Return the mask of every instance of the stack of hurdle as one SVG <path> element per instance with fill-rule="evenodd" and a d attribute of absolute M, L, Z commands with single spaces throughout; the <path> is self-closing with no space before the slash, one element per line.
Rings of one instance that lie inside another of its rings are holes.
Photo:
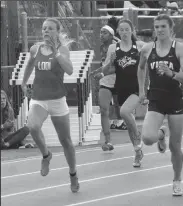
<path fill-rule="evenodd" d="M 78 123 L 78 128 L 76 131 L 72 131 L 72 123 L 71 126 L 71 137 L 73 133 L 79 139 L 74 143 L 77 144 L 82 145 L 83 142 L 87 141 L 87 130 L 88 130 L 92 120 L 92 98 L 89 75 L 91 63 L 93 59 L 94 53 L 92 50 L 85 50 L 81 51 L 71 51 L 70 54 L 74 70 L 72 75 L 70 76 L 65 73 L 64 78 L 64 83 L 66 84 L 73 83 L 77 85 L 77 100 L 78 104 L 76 108 L 70 110 L 74 111 L 73 116 L 76 117 L 76 113 L 78 121 L 75 119 L 73 123 Z M 17 129 L 23 127 L 27 122 L 28 113 L 29 107 L 29 103 L 30 99 L 24 96 L 21 87 L 22 82 L 25 68 L 30 54 L 29 52 L 24 52 L 20 54 L 18 62 L 15 67 L 12 73 L 12 77 L 9 82 L 12 87 L 13 93 L 12 100 L 13 98 L 13 107 L 15 112 Z M 35 74 L 34 69 L 26 85 L 31 88 L 34 80 Z M 72 111 L 71 113 L 71 120 L 72 122 Z"/>

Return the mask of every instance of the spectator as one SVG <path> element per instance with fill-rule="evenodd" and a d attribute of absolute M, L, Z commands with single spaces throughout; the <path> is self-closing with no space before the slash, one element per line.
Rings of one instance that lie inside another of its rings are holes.
<path fill-rule="evenodd" d="M 22 128 L 16 131 L 14 122 L 15 122 L 14 116 L 14 112 L 7 96 L 7 95 L 4 90 L 1 90 L 1 149 L 15 148 L 14 149 L 21 147 L 19 146 L 23 146 L 22 143 L 22 142 L 29 133 L 29 130 L 27 126 L 25 126 Z"/>

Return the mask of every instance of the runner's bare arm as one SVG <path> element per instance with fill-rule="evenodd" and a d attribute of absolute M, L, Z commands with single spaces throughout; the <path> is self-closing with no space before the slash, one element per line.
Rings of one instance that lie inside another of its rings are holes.
<path fill-rule="evenodd" d="M 61 46 L 59 49 L 59 55 L 57 56 L 56 57 L 57 60 L 63 70 L 69 75 L 71 75 L 73 72 L 73 67 L 72 63 L 70 59 L 70 54 L 69 49 L 65 46 Z"/>
<path fill-rule="evenodd" d="M 183 84 L 183 43 L 179 42 L 177 42 L 176 49 L 176 54 L 180 62 L 180 71 L 177 73 L 176 71 L 173 76 L 173 73 L 172 75 L 174 80 L 176 80 Z"/>
<path fill-rule="evenodd" d="M 115 73 L 115 68 L 111 63 L 111 57 L 112 53 L 113 53 L 115 52 L 116 44 L 111 44 L 108 49 L 107 56 L 103 67 L 102 70 L 105 76 L 106 75 Z"/>
<path fill-rule="evenodd" d="M 139 88 L 139 92 L 140 94 L 144 94 L 145 93 L 144 90 L 145 80 L 146 74 L 146 70 L 147 66 L 146 68 L 147 61 L 150 51 L 152 47 L 152 43 L 147 43 L 149 44 L 145 44 L 141 50 L 140 56 L 140 60 L 139 62 L 137 75 L 138 77 Z"/>
<path fill-rule="evenodd" d="M 142 41 L 138 41 L 136 42 L 138 51 L 140 52 L 143 47 L 146 43 Z"/>
<path fill-rule="evenodd" d="M 104 73 L 105 77 L 107 75 L 114 74 L 115 72 L 115 68 L 112 64 L 107 72 L 106 70 Z"/>

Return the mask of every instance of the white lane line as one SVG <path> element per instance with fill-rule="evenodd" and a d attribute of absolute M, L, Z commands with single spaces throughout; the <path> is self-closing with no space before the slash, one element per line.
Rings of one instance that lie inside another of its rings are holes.
<path fill-rule="evenodd" d="M 117 158 L 105 160 L 93 162 L 86 163 L 78 165 L 77 166 L 77 167 L 81 167 L 86 166 L 98 164 L 109 162 L 121 160 L 127 159 L 134 158 L 134 156 L 127 156 L 125 157 Z M 24 176 L 29 175 L 37 174 L 41 172 L 39 171 L 34 171 L 36 172 L 26 173 L 19 174 L 8 176 L 4 176 L 0 178 L 2 179 L 7 179 L 11 178 Z M 70 167 L 62 167 L 60 168 L 55 168 L 50 170 L 50 171 L 54 171 L 67 169 Z M 144 156 L 148 156 L 152 155 L 159 154 L 159 152 L 152 152 L 154 153 L 150 153 L 144 154 Z M 167 153 L 169 151 L 168 149 Z"/>
<path fill-rule="evenodd" d="M 150 191 L 159 189 L 167 187 L 172 186 L 172 182 L 171 184 L 166 184 L 153 187 L 151 187 L 139 190 L 131 191 L 133 192 L 122 193 L 114 195 L 101 198 L 91 200 L 83 202 L 81 202 L 73 204 L 65 205 L 66 206 L 75 206 L 88 204 L 86 205 L 88 206 L 89 203 L 92 203 L 101 201 L 115 198 L 126 196 L 133 195 L 139 193 Z"/>
<path fill-rule="evenodd" d="M 142 169 L 134 171 L 123 173 L 114 174 L 114 175 L 103 176 L 96 178 L 88 179 L 79 181 L 81 182 L 79 183 L 84 183 L 100 180 L 108 178 L 112 178 L 115 177 L 128 175 L 137 173 L 150 171 L 154 170 L 167 168 L 173 166 L 171 165 L 166 165 L 162 166 L 156 167 L 146 169 Z M 22 195 L 36 192 L 41 191 L 52 189 L 56 188 L 70 185 L 70 183 L 65 183 L 67 184 L 62 184 L 53 186 L 40 188 L 38 189 L 28 190 L 23 192 L 13 193 L 5 195 L 2 195 L 1 198 L 13 197 L 14 196 Z"/>
<path fill-rule="evenodd" d="M 1 165 L 3 165 L 15 163 L 23 162 L 33 160 L 39 159 L 37 160 L 39 160 L 43 157 L 41 156 L 34 156 L 36 157 L 26 158 L 20 158 L 15 160 L 11 160 L 3 161 L 2 160 Z M 92 149 L 86 149 L 76 150 L 76 154 L 84 153 L 87 152 L 91 152 L 101 150 L 101 147 L 96 147 Z M 126 143 L 128 144 L 119 145 L 115 145 L 114 144 L 115 148 L 120 148 L 128 146 L 131 146 L 131 143 Z M 60 153 L 54 153 L 53 156 L 62 156 L 65 154 L 62 152 Z"/>

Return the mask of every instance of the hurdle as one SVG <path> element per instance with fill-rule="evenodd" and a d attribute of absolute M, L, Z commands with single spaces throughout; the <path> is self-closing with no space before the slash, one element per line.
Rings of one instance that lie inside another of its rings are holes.
<path fill-rule="evenodd" d="M 78 114 L 79 140 L 79 145 L 82 145 L 82 143 L 85 139 L 86 131 L 88 130 L 90 123 L 92 119 L 92 98 L 90 84 L 89 76 L 90 70 L 90 66 L 93 59 L 94 52 L 88 50 L 86 51 L 71 52 L 71 59 L 74 69 L 73 74 L 70 76 L 66 74 L 64 76 L 64 83 L 66 84 L 73 83 L 77 85 Z M 14 107 L 17 115 L 17 128 L 18 128 L 25 124 L 27 119 L 29 107 L 29 103 L 30 99 L 24 96 L 20 86 L 22 82 L 25 68 L 27 64 L 28 58 L 31 53 L 25 52 L 20 54 L 19 58 L 13 72 L 12 73 L 12 77 L 9 82 L 13 87 L 13 97 Z M 27 83 L 28 87 L 31 88 L 35 77 L 35 72 L 32 73 Z"/>

